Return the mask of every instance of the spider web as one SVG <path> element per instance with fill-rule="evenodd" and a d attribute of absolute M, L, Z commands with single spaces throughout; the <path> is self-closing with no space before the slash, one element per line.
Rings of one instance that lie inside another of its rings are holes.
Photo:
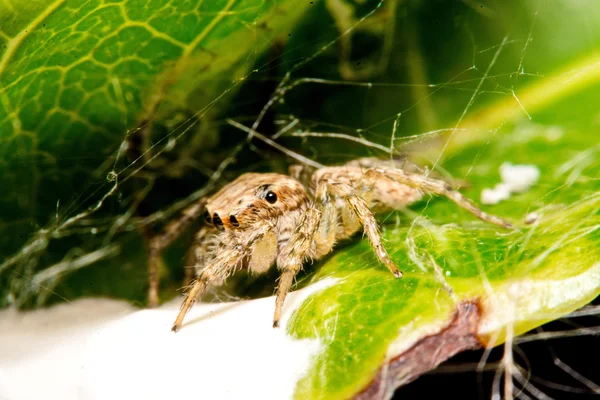
<path fill-rule="evenodd" d="M 496 2 L 459 1 L 412 5 L 389 1 L 377 3 L 330 0 L 316 5 L 292 32 L 286 44 L 274 44 L 264 56 L 264 41 L 255 41 L 253 50 L 241 61 L 243 73 L 192 113 L 164 116 L 177 107 L 156 103 L 142 123 L 129 125 L 118 147 L 103 161 L 70 200 L 56 199 L 56 214 L 30 233 L 18 251 L 7 256 L 0 265 L 5 284 L 4 303 L 20 306 L 70 300 L 87 292 L 69 288 L 82 282 L 74 273 L 102 269 L 103 265 L 124 262 L 124 269 L 138 269 L 124 285 L 138 285 L 122 292 L 134 302 L 143 300 L 143 255 L 126 257 L 129 249 L 143 250 L 143 232 L 150 234 L 192 202 L 207 195 L 243 171 L 283 171 L 290 162 L 318 166 L 342 163 L 363 155 L 394 159 L 405 155 L 448 180 L 469 181 L 475 170 L 486 168 L 485 147 L 508 127 L 517 132 L 513 137 L 525 142 L 541 135 L 559 134 L 569 127 L 568 119 L 547 115 L 542 96 L 567 98 L 573 86 L 597 67 L 593 61 L 581 64 L 569 62 L 598 49 L 598 33 L 592 22 L 598 21 L 598 9 L 590 1 L 573 4 L 557 1 L 547 8 L 540 0 L 509 6 Z M 476 372 L 477 390 L 494 399 L 511 392 L 517 398 L 544 398 L 567 392 L 571 395 L 600 394 L 599 384 L 568 354 L 574 341 L 583 341 L 598 333 L 598 307 L 593 305 L 568 315 L 562 320 L 525 336 L 509 337 L 503 348 L 483 351 L 476 363 L 464 359 L 436 371 L 440 373 Z M 591 146 L 563 165 L 565 184 L 555 190 L 567 190 L 583 175 L 598 147 Z M 432 207 L 427 206 L 406 212 L 415 227 L 430 223 Z M 581 28 L 567 34 L 565 24 L 559 24 L 561 12 L 580 18 Z M 446 169 L 446 161 L 457 156 L 465 168 L 460 176 Z M 569 64 L 567 84 L 557 89 L 555 70 Z M 131 157 L 133 137 L 147 135 L 148 144 Z M 198 145 L 192 136 L 211 130 L 219 132 Z M 512 103 L 511 111 L 488 112 L 492 104 Z M 181 274 L 168 272 L 166 287 L 176 284 Z M 174 182 L 179 187 L 166 197 L 159 192 Z M 179 263 L 184 240 L 169 257 Z M 471 143 L 483 143 L 479 152 L 462 151 Z M 237 294 L 215 293 L 219 300 L 238 299 Z M 397 393 L 426 390 L 418 383 Z M 591 344 L 576 346 L 578 356 L 584 356 Z M 259 36 L 262 27 L 249 23 L 249 31 Z M 423 254 L 410 246 L 417 266 Z M 511 6 L 517 10 L 513 20 L 506 20 Z M 566 337 L 564 349 L 551 340 Z M 551 35 L 555 30 L 564 33 L 560 40 Z M 541 368 L 535 359 L 547 357 Z M 567 103 L 563 116 L 572 112 Z M 268 94 L 254 96 L 256 89 Z M 198 151 L 194 154 L 185 151 L 188 147 Z M 145 132 L 147 126 L 161 129 Z M 438 278 L 449 286 L 441 272 Z M 130 123 L 137 116 L 125 116 Z M 541 88 L 554 88 L 551 94 Z M 539 346 L 530 350 L 529 343 Z"/>

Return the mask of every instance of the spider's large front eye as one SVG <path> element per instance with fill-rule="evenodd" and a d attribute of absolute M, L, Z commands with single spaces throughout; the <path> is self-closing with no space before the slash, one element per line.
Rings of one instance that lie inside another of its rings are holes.
<path fill-rule="evenodd" d="M 206 211 L 205 216 L 205 221 L 209 224 L 213 223 L 212 222 L 212 219 L 210 214 L 209 211 Z"/>
<path fill-rule="evenodd" d="M 277 196 L 273 191 L 270 191 L 266 194 L 265 199 L 271 204 L 275 204 L 273 203 L 277 202 Z"/>

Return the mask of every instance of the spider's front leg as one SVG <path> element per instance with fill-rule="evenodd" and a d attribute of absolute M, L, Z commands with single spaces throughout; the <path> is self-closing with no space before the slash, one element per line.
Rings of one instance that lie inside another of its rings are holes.
<path fill-rule="evenodd" d="M 210 239 L 214 237 L 215 228 L 211 226 L 203 226 L 195 235 L 192 243 L 187 252 L 185 257 L 184 276 L 184 285 L 187 285 L 191 283 L 198 270 L 207 263 L 211 245 L 214 245 L 214 240 Z"/>
<path fill-rule="evenodd" d="M 159 235 L 155 236 L 150 240 L 148 254 L 148 281 L 149 285 L 148 294 L 148 307 L 156 307 L 158 304 L 158 273 L 162 251 L 174 241 L 195 221 L 201 216 L 204 211 L 206 202 L 203 198 L 184 209 L 180 218 L 168 224 Z"/>
<path fill-rule="evenodd" d="M 449 199 L 462 208 L 468 211 L 481 220 L 506 228 L 513 228 L 512 224 L 505 220 L 496 216 L 488 214 L 477 207 L 473 202 L 451 187 L 448 183 L 441 180 L 433 179 L 423 175 L 404 171 L 399 169 L 374 168 L 367 171 L 362 178 L 364 187 L 373 187 L 378 180 L 388 178 L 407 186 L 414 188 L 423 192 L 443 196 Z"/>
<path fill-rule="evenodd" d="M 291 288 L 294 278 L 301 269 L 304 262 L 313 244 L 313 239 L 316 231 L 319 226 L 321 214 L 317 209 L 309 208 L 306 213 L 304 219 L 298 226 L 295 231 L 279 253 L 277 260 L 277 266 L 282 271 L 277 289 L 276 300 L 276 305 L 273 322 L 273 327 L 278 327 L 282 309 L 286 297 Z"/>
<path fill-rule="evenodd" d="M 177 332 L 180 328 L 187 313 L 191 308 L 198 297 L 202 295 L 208 286 L 213 282 L 221 282 L 228 276 L 234 272 L 236 268 L 241 265 L 244 259 L 251 255 L 254 245 L 264 237 L 273 228 L 271 224 L 265 223 L 256 228 L 241 233 L 225 232 L 219 238 L 218 244 L 209 256 L 210 260 L 206 263 L 196 279 L 187 293 L 178 315 L 172 327 L 172 331 Z"/>

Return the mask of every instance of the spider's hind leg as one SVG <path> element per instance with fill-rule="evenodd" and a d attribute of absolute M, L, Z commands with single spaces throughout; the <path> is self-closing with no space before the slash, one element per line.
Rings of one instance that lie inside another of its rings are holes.
<path fill-rule="evenodd" d="M 460 207 L 468 211 L 481 220 L 506 228 L 512 228 L 512 224 L 505 220 L 496 216 L 488 214 L 482 210 L 469 199 L 451 187 L 451 185 L 444 181 L 431 178 L 420 174 L 404 171 L 400 169 L 392 169 L 374 168 L 369 170 L 364 174 L 363 179 L 367 185 L 372 185 L 380 179 L 391 179 L 396 182 L 410 187 L 416 189 L 421 192 L 434 194 L 443 196 L 451 200 Z"/>

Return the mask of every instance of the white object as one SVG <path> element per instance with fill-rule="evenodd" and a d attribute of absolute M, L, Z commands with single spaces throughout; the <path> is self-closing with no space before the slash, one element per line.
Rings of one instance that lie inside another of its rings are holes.
<path fill-rule="evenodd" d="M 307 373 L 311 359 L 322 351 L 320 340 L 299 340 L 288 335 L 285 327 L 295 308 L 299 307 L 308 296 L 335 283 L 336 279 L 326 279 L 288 295 L 281 322 L 281 328 L 272 328 L 274 298 L 215 304 L 197 303 L 190 312 L 181 330 L 175 334 L 169 330 L 178 312 L 181 298 L 153 310 L 136 310 L 125 302 L 105 299 L 87 299 L 27 313 L 19 313 L 13 310 L 0 311 L 0 400 L 42 399 L 47 400 L 106 400 L 225 399 L 291 399 L 298 381 Z M 258 382 L 257 375 L 266 377 Z"/>
<path fill-rule="evenodd" d="M 527 191 L 530 187 L 538 181 L 540 176 L 540 170 L 534 165 L 514 165 L 505 161 L 500 167 L 500 173 L 502 181 L 510 187 L 510 191 L 519 193 Z"/>
<path fill-rule="evenodd" d="M 503 184 L 502 183 L 497 185 L 492 189 L 487 188 L 482 190 L 481 197 L 481 201 L 483 204 L 490 205 L 497 204 L 509 198 L 511 193 L 509 185 Z"/>
<path fill-rule="evenodd" d="M 516 165 L 506 162 L 500 166 L 500 174 L 502 182 L 498 184 L 492 189 L 486 188 L 481 191 L 481 203 L 487 205 L 493 205 L 505 200 L 509 199 L 512 193 L 522 193 L 526 191 L 539 180 L 540 172 L 538 168 L 534 165 Z"/>

